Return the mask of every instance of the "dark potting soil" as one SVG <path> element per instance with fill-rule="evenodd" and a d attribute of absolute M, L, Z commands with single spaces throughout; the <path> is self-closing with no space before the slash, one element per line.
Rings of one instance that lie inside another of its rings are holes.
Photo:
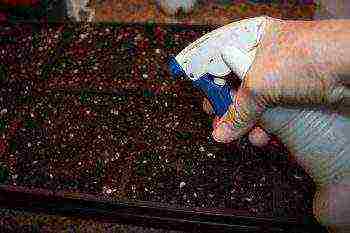
<path fill-rule="evenodd" d="M 0 164 L 0 181 L 5 184 L 61 191 L 79 192 L 93 194 L 102 199 L 135 201 L 142 200 L 179 207 L 230 208 L 246 211 L 255 216 L 302 216 L 312 213 L 312 200 L 314 185 L 310 178 L 299 166 L 288 161 L 289 151 L 274 138 L 265 148 L 257 148 L 251 145 L 247 138 L 228 144 L 216 143 L 210 138 L 212 119 L 201 110 L 203 95 L 187 81 L 172 80 L 167 69 L 168 55 L 176 54 L 191 42 L 214 28 L 187 28 L 179 26 L 156 25 L 151 23 L 141 25 L 101 24 L 92 25 L 54 24 L 43 27 L 19 24 L 1 26 L 0 63 Z M 238 86 L 233 80 L 232 85 Z"/>

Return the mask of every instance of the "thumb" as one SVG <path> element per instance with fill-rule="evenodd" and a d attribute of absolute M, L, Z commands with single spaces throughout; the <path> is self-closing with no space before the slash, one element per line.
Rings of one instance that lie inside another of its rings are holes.
<path fill-rule="evenodd" d="M 216 124 L 212 126 L 214 130 L 212 134 L 213 138 L 218 142 L 222 142 L 227 143 L 238 139 L 244 135 L 253 127 L 256 122 L 257 118 L 262 114 L 263 108 L 258 105 L 250 91 L 242 87 L 233 95 L 233 102 L 226 113 L 223 117 L 216 120 Z"/>

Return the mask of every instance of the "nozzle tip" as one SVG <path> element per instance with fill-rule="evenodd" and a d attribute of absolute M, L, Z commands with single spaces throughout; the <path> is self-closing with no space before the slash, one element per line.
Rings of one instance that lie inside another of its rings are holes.
<path fill-rule="evenodd" d="M 179 65 L 174 56 L 171 56 L 168 63 L 170 72 L 173 78 L 175 79 L 186 75 L 184 71 L 180 65 Z"/>

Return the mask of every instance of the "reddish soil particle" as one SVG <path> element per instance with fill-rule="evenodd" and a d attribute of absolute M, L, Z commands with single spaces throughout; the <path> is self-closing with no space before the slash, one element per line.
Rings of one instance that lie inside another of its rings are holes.
<path fill-rule="evenodd" d="M 14 120 L 11 121 L 9 125 L 8 133 L 9 137 L 13 137 L 18 129 L 22 127 L 23 125 L 21 121 L 19 120 L 14 119 Z"/>
<path fill-rule="evenodd" d="M 7 150 L 8 146 L 8 142 L 4 139 L 0 139 L 0 156 L 2 156 Z"/>

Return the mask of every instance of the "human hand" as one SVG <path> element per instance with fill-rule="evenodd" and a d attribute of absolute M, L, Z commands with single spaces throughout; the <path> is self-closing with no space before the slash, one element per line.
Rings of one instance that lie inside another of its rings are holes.
<path fill-rule="evenodd" d="M 328 227 L 331 233 L 350 232 L 350 192 L 350 109 L 343 108 L 336 112 L 326 111 L 322 109 L 311 109 L 274 107 L 269 109 L 263 113 L 260 123 L 263 129 L 256 127 L 249 134 L 249 138 L 252 144 L 262 146 L 268 142 L 269 138 L 268 134 L 274 134 L 285 144 L 290 151 L 293 159 L 295 159 L 314 180 L 317 188 L 313 203 L 313 213 L 320 223 Z M 203 110 L 212 116 L 214 116 L 211 105 L 208 100 L 204 99 L 203 104 Z"/>
<path fill-rule="evenodd" d="M 307 108 L 309 109 L 297 108 L 273 107 L 264 112 L 261 118 L 259 127 L 255 127 L 249 134 L 249 139 L 252 144 L 256 146 L 265 146 L 268 142 L 271 134 L 276 136 L 287 146 L 294 158 L 308 173 L 314 180 L 317 186 L 321 186 L 334 183 L 342 179 L 343 175 L 350 175 L 350 109 L 340 112 L 335 112 L 318 108 Z M 204 99 L 203 104 L 204 111 L 213 117 L 213 111 L 211 105 L 207 99 Z M 338 159 L 337 157 L 345 161 L 333 161 Z M 337 163 L 343 164 L 341 166 L 335 164 Z M 217 122 L 213 122 L 214 127 Z"/>
<path fill-rule="evenodd" d="M 255 126 L 249 133 L 248 139 L 254 146 L 261 147 L 267 145 L 270 139 L 270 137 L 266 131 L 260 127 L 259 126 Z M 207 98 L 205 98 L 203 99 L 203 103 L 202 105 L 203 109 L 209 116 L 214 117 L 214 113 L 215 114 L 212 106 L 210 102 Z M 214 128 L 218 127 L 216 126 L 218 122 L 217 118 L 215 118 L 213 124 L 213 128 Z"/>
<path fill-rule="evenodd" d="M 350 54 L 350 45 L 347 40 L 350 39 L 349 20 L 300 21 L 285 21 L 266 17 L 267 21 L 263 34 L 254 54 L 244 62 L 238 56 L 236 45 L 222 45 L 221 54 L 224 63 L 241 78 L 242 84 L 235 94 L 233 102 L 226 114 L 221 118 L 216 120 L 213 135 L 214 139 L 220 142 L 229 142 L 237 139 L 250 131 L 264 112 L 269 108 L 277 106 L 332 106 L 350 104 L 350 91 L 345 84 L 350 81 L 350 61 L 345 54 Z"/>
<path fill-rule="evenodd" d="M 268 132 L 277 135 L 289 149 L 299 163 L 314 179 L 318 187 L 318 192 L 314 201 L 314 213 L 323 224 L 344 225 L 349 217 L 350 186 L 350 168 L 348 156 L 350 155 L 350 127 L 349 118 L 320 107 L 327 105 L 341 106 L 349 96 L 349 91 L 345 86 L 350 69 L 346 59 L 346 54 L 350 52 L 347 42 L 348 34 L 347 25 L 350 21 L 330 21 L 316 22 L 275 20 L 267 17 L 259 17 L 231 24 L 207 34 L 184 49 L 176 58 L 184 73 L 194 81 L 201 78 L 206 72 L 220 78 L 232 71 L 243 81 L 241 87 L 231 95 L 234 99 L 233 103 L 226 114 L 221 118 L 215 118 L 213 126 L 214 130 L 213 135 L 217 141 L 228 142 L 238 138 L 250 130 L 259 119 L 261 124 Z M 324 202 L 331 203 L 336 200 L 331 209 L 325 210 L 322 206 Z M 226 129 L 221 128 L 223 122 L 230 124 Z M 259 23 L 265 18 L 265 25 Z M 254 30 L 245 30 L 246 26 Z M 273 75 L 275 79 L 268 79 Z"/>

